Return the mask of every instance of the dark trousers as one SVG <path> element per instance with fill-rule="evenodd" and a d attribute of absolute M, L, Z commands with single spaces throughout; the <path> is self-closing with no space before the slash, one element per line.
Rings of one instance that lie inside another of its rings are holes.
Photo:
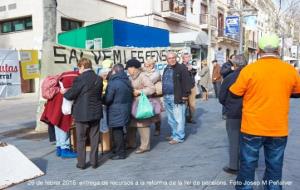
<path fill-rule="evenodd" d="M 99 120 L 95 120 L 97 121 L 85 122 L 75 122 L 76 126 L 77 144 L 77 150 L 78 158 L 77 156 L 78 164 L 80 167 L 84 167 L 86 163 L 86 145 L 87 135 L 89 135 L 90 143 L 91 147 L 90 156 L 90 162 L 92 166 L 96 166 L 97 165 L 98 157 L 99 135 L 100 137 L 99 128 Z M 87 134 L 88 132 L 89 130 L 89 134 Z"/>
<path fill-rule="evenodd" d="M 52 124 L 48 124 L 48 129 L 49 141 L 51 142 L 55 142 L 56 141 L 55 132 L 54 126 Z"/>
<path fill-rule="evenodd" d="M 220 97 L 219 96 L 219 94 L 221 86 L 221 82 L 213 82 L 213 85 L 215 93 L 216 98 Z"/>
<path fill-rule="evenodd" d="M 112 134 L 114 147 L 114 151 L 116 155 L 122 156 L 126 156 L 125 147 L 124 134 L 123 127 L 113 127 L 112 130 Z"/>
<path fill-rule="evenodd" d="M 228 119 L 227 117 L 226 122 L 226 129 L 228 137 L 229 145 L 229 163 L 228 167 L 232 169 L 237 170 L 239 169 L 239 143 L 240 133 L 241 123 L 241 119 Z"/>
<path fill-rule="evenodd" d="M 259 157 L 259 151 L 262 146 L 264 149 L 265 161 L 266 167 L 263 180 L 266 184 L 263 184 L 265 190 L 281 190 L 283 186 L 275 182 L 280 182 L 282 177 L 282 170 L 283 164 L 284 152 L 287 142 L 287 137 L 269 137 L 255 136 L 241 133 L 240 140 L 240 169 L 237 177 L 237 181 L 236 190 L 253 190 L 253 186 L 249 184 L 254 181 L 255 177 L 255 168 L 257 164 Z M 270 183 L 271 180 L 275 183 Z"/>

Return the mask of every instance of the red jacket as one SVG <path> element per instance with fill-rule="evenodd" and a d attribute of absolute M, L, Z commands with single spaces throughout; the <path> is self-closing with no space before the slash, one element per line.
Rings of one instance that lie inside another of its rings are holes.
<path fill-rule="evenodd" d="M 47 101 L 45 105 L 45 108 L 40 120 L 48 124 L 51 124 L 58 127 L 63 130 L 63 131 L 68 132 L 72 124 L 73 119 L 71 115 L 63 115 L 63 114 L 61 109 L 63 100 L 63 96 L 61 93 L 57 93 L 52 99 Z M 72 85 L 75 78 L 79 75 L 78 71 L 70 71 L 62 73 L 60 80 L 63 84 L 64 88 L 70 88 Z"/>

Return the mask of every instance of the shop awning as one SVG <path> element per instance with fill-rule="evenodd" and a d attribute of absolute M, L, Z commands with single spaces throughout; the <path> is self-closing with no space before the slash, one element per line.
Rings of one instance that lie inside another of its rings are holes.
<path fill-rule="evenodd" d="M 208 37 L 207 33 L 203 31 L 198 31 L 200 32 L 193 32 L 175 33 L 171 33 L 170 36 L 170 43 L 173 44 L 184 44 L 188 43 L 200 45 L 208 45 Z"/>

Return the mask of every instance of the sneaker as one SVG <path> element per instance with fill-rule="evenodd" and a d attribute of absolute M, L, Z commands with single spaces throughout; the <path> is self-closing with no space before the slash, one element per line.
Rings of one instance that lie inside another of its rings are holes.
<path fill-rule="evenodd" d="M 56 156 L 59 157 L 61 156 L 61 148 L 60 147 L 56 147 Z"/>
<path fill-rule="evenodd" d="M 235 175 L 237 175 L 238 171 L 239 170 L 235 170 L 228 167 L 224 167 L 223 170 L 224 171 L 227 173 Z"/>
<path fill-rule="evenodd" d="M 61 157 L 64 158 L 77 158 L 77 153 L 74 152 L 69 149 L 61 149 Z"/>
<path fill-rule="evenodd" d="M 164 138 L 168 141 L 172 141 L 174 139 L 170 136 L 168 136 Z"/>

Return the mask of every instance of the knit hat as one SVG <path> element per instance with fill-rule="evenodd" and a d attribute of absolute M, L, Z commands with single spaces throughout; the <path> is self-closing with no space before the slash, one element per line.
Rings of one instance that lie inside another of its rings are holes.
<path fill-rule="evenodd" d="M 141 66 L 140 60 L 139 62 L 137 59 L 131 59 L 127 61 L 126 65 L 126 69 L 130 68 L 128 67 L 140 68 Z"/>
<path fill-rule="evenodd" d="M 258 44 L 260 49 L 267 53 L 271 53 L 278 49 L 280 45 L 280 40 L 278 36 L 274 34 L 269 34 L 271 35 L 265 35 L 261 37 Z"/>

